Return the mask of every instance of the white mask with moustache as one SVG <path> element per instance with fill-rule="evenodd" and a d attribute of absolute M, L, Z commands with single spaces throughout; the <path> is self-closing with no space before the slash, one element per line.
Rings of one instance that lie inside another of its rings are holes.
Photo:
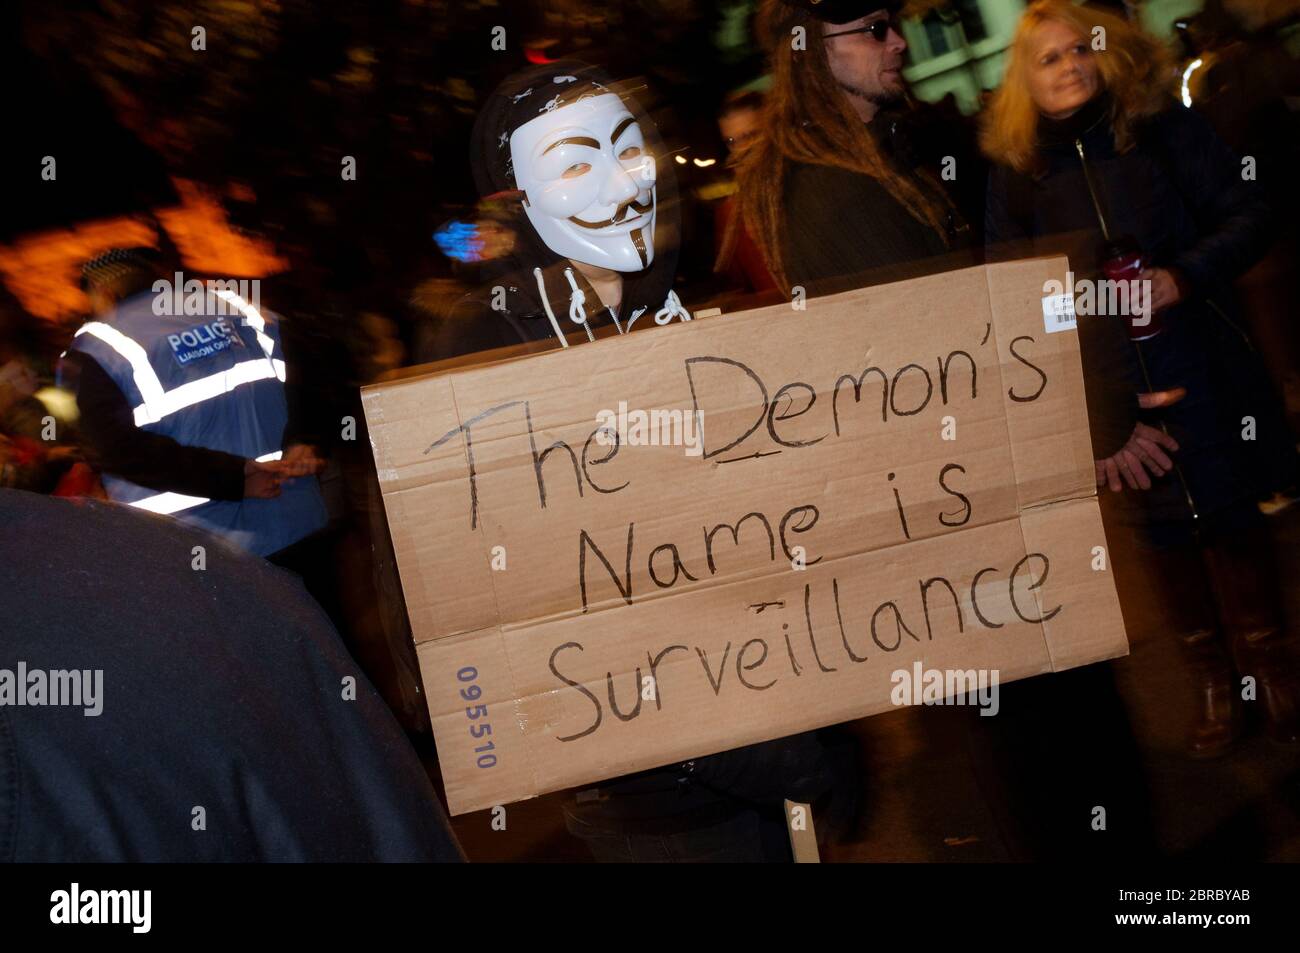
<path fill-rule="evenodd" d="M 652 263 L 656 206 L 654 158 L 646 151 L 642 130 L 617 94 L 601 92 L 558 107 L 544 101 L 540 115 L 518 127 L 510 137 L 511 158 L 517 187 L 525 193 L 525 214 L 549 249 L 562 257 L 620 272 L 638 272 Z"/>

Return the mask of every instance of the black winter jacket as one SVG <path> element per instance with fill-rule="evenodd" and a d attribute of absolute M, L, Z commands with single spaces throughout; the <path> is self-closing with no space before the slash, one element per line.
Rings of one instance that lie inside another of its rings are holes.
<path fill-rule="evenodd" d="M 192 527 L 128 507 L 88 500 L 71 501 L 0 489 L 0 566 L 6 567 L 0 601 L 0 862 L 273 862 L 454 861 L 463 858 L 440 803 L 415 751 L 320 609 L 295 576 Z M 56 700 L 53 674 L 34 678 L 37 673 L 69 672 Z M 194 546 L 206 547 L 206 568 L 194 569 Z"/>
<path fill-rule="evenodd" d="M 1123 445 L 1138 418 L 1137 393 L 1186 386 L 1187 398 L 1146 421 L 1164 424 L 1179 443 L 1178 471 L 1165 477 L 1143 498 L 1149 518 L 1174 522 L 1252 507 L 1255 498 L 1294 479 L 1294 443 L 1259 360 L 1236 320 L 1232 282 L 1266 252 L 1274 233 L 1265 184 L 1243 177 L 1243 165 L 1198 114 L 1177 104 L 1143 122 L 1136 131 L 1136 145 L 1121 154 L 1116 150 L 1106 100 L 1104 95 L 1061 124 L 1040 120 L 1040 146 L 1045 170 L 1033 177 L 996 165 L 989 176 L 986 234 L 990 260 L 1065 252 L 1077 279 L 1098 277 L 1104 241 L 1083 171 L 1087 162 L 1113 237 L 1135 238 L 1150 267 L 1173 269 L 1186 282 L 1184 299 L 1164 314 L 1164 331 L 1146 342 L 1131 343 L 1121 317 L 1080 316 L 1079 327 L 1095 457 L 1108 457 Z M 1255 440 L 1242 439 L 1244 417 L 1255 418 Z"/>
<path fill-rule="evenodd" d="M 783 188 L 786 228 L 781 248 L 790 285 L 802 287 L 812 297 L 976 265 L 974 236 L 968 222 L 982 215 L 982 196 L 972 196 L 966 182 L 983 180 L 985 166 L 959 117 L 945 117 L 935 107 L 919 106 L 881 111 L 867 126 L 890 163 L 924 192 L 934 194 L 948 181 L 953 188 L 941 197 L 951 203 L 945 236 L 919 219 L 875 177 L 833 166 L 795 163 L 787 171 Z M 953 159 L 954 180 L 943 179 L 946 158 Z"/>

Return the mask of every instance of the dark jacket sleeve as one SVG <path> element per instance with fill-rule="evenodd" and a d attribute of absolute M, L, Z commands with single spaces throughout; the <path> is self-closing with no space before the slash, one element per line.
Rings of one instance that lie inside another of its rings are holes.
<path fill-rule="evenodd" d="M 940 258 L 950 252 L 943 239 L 929 226 L 918 221 L 877 180 L 867 175 L 835 167 L 799 164 L 790 167 L 785 184 L 787 233 L 783 241 L 786 276 L 792 286 L 802 286 L 809 295 L 824 294 L 925 273 L 925 263 Z"/>
<path fill-rule="evenodd" d="M 245 460 L 239 456 L 203 448 L 186 446 L 168 437 L 135 427 L 132 408 L 115 383 L 95 360 L 74 350 L 68 356 L 75 359 L 79 370 L 78 403 L 81 432 L 94 461 L 101 470 L 151 489 L 221 500 L 239 500 L 243 498 Z"/>
<path fill-rule="evenodd" d="M 1264 256 L 1273 238 L 1275 224 L 1264 182 L 1243 178 L 1243 163 L 1218 136 L 1204 117 L 1182 106 L 1176 106 L 1162 116 L 1154 132 L 1159 138 L 1160 158 L 1196 224 L 1199 238 L 1193 246 L 1178 254 L 1170 264 L 1182 272 L 1199 295 L 1208 295 L 1229 284 Z"/>
<path fill-rule="evenodd" d="M 473 290 L 457 301 L 444 316 L 439 317 L 423 330 L 413 356 L 417 363 L 430 363 L 522 343 L 530 339 L 518 329 L 518 323 L 508 311 L 496 311 L 491 306 L 492 286 Z"/>
<path fill-rule="evenodd" d="M 1137 421 L 1136 394 L 1139 390 L 1133 349 L 1120 323 L 1091 316 L 1079 316 L 1078 335 L 1092 447 L 1095 459 L 1103 459 L 1116 453 L 1129 438 Z M 985 236 L 988 262 L 1012 260 L 1065 251 L 1064 244 L 1054 248 L 1051 237 L 1034 236 L 1034 186 L 1032 181 L 1004 167 L 996 166 L 990 171 L 986 203 Z"/>
<path fill-rule="evenodd" d="M 295 444 L 305 444 L 321 448 L 325 443 L 317 419 L 316 410 L 320 408 L 323 402 L 313 399 L 315 396 L 297 372 L 298 368 L 290 364 L 284 385 L 284 392 L 286 403 L 286 424 L 282 437 L 282 446 L 287 448 Z"/>
<path fill-rule="evenodd" d="M 1031 254 L 1031 238 L 1026 223 L 1017 220 L 1018 216 L 1013 213 L 1014 200 L 1012 194 L 1011 172 L 1002 167 L 994 166 L 989 171 L 985 205 L 985 241 L 989 262 L 1011 260 Z"/>
<path fill-rule="evenodd" d="M 292 318 L 281 316 L 279 327 L 281 348 L 287 369 L 284 391 L 288 419 L 280 443 L 285 448 L 298 444 L 312 445 L 322 452 L 328 452 L 332 435 L 338 433 L 337 419 L 342 416 L 334 399 L 336 383 L 352 372 L 352 361 L 346 350 L 335 337 L 321 332 L 311 333 L 306 329 L 312 323 L 299 317 Z"/>

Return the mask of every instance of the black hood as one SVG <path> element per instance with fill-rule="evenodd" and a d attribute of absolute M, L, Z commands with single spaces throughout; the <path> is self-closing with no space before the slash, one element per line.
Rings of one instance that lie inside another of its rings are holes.
<path fill-rule="evenodd" d="M 485 100 L 472 131 L 470 160 L 480 197 L 499 196 L 511 210 L 510 223 L 517 235 L 513 252 L 494 269 L 500 277 L 492 284 L 508 287 L 507 315 L 529 340 L 549 336 L 550 327 L 536 273 L 540 268 L 547 301 L 562 326 L 568 321 L 576 284 L 586 299 L 584 309 L 594 327 L 613 323 L 596 294 L 570 262 L 548 248 L 525 216 L 510 161 L 509 137 L 517 128 L 537 116 L 542 106 L 558 94 L 561 106 L 595 90 L 619 95 L 640 126 L 647 148 L 656 159 L 656 219 L 653 262 L 641 272 L 625 273 L 623 299 L 619 309 L 621 326 L 639 311 L 636 329 L 651 325 L 655 313 L 664 307 L 676 273 L 680 225 L 675 174 L 655 125 L 636 98 L 637 82 L 618 82 L 596 67 L 574 60 L 563 60 L 522 70 L 508 77 Z M 577 81 L 555 84 L 556 76 L 575 76 Z M 571 323 L 564 330 L 577 329 Z"/>

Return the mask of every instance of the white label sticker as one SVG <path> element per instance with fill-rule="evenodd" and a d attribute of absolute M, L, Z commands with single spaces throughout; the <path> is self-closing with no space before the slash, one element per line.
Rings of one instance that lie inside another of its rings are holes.
<path fill-rule="evenodd" d="M 1052 333 L 1076 329 L 1077 325 L 1073 296 L 1069 294 L 1043 296 L 1042 303 L 1045 329 L 1046 333 Z"/>

